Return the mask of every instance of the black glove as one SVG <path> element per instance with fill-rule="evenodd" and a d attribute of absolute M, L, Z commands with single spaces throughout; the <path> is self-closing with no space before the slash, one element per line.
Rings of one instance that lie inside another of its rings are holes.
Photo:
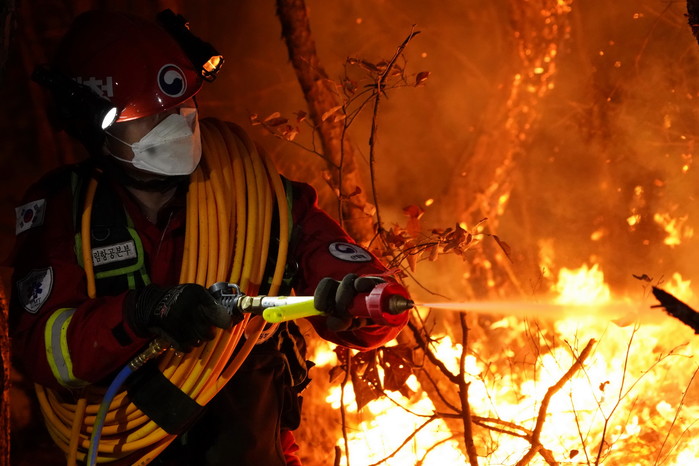
<path fill-rule="evenodd" d="M 227 328 L 232 324 L 232 319 L 226 308 L 218 303 L 205 287 L 195 284 L 183 284 L 172 287 L 162 288 L 151 284 L 140 290 L 131 292 L 127 296 L 125 307 L 126 318 L 136 334 L 143 337 L 154 334 L 166 339 L 179 351 L 188 352 L 203 341 L 213 339 L 215 333 L 213 327 Z"/>
<path fill-rule="evenodd" d="M 353 324 L 354 317 L 350 312 L 351 305 L 353 300 L 358 293 L 368 293 L 378 284 L 386 282 L 382 278 L 374 276 L 359 276 L 353 273 L 345 276 L 341 282 L 328 277 L 322 279 L 317 286 L 314 295 L 314 307 L 318 310 L 328 314 L 326 325 L 329 330 L 334 331 L 340 331 L 349 329 Z"/>

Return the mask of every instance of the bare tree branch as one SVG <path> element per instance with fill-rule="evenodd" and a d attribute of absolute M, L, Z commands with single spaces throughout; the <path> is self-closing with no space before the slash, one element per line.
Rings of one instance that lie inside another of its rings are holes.
<path fill-rule="evenodd" d="M 409 321 L 408 326 L 420 348 L 422 348 L 428 360 L 440 370 L 450 381 L 456 385 L 460 384 L 458 376 L 450 371 L 446 366 L 434 353 L 429 347 L 429 343 L 423 337 L 418 327 L 414 323 Z"/>
<path fill-rule="evenodd" d="M 370 177 L 372 186 L 373 202 L 376 209 L 377 225 L 381 231 L 382 226 L 378 196 L 376 186 L 375 163 L 375 150 L 378 125 L 378 112 L 380 100 L 383 94 L 387 79 L 391 74 L 397 59 L 401 56 L 411 39 L 420 32 L 414 30 L 414 24 L 410 33 L 400 45 L 384 71 L 380 74 L 377 80 L 375 92 L 373 98 L 373 107 L 369 143 Z"/>
<path fill-rule="evenodd" d="M 534 456 L 543 448 L 540 442 L 540 437 L 546 417 L 549 404 L 552 397 L 572 378 L 575 373 L 583 367 L 583 364 L 589 355 L 594 345 L 595 339 L 590 339 L 587 344 L 569 370 L 563 375 L 559 381 L 548 389 L 541 403 L 539 410 L 535 427 L 529 440 L 532 446 L 528 452 L 517 462 L 517 466 L 523 466 L 529 463 Z"/>
<path fill-rule="evenodd" d="M 460 357 L 460 371 L 458 379 L 459 394 L 462 408 L 464 429 L 464 441 L 466 446 L 466 450 L 471 466 L 478 466 L 478 457 L 473 438 L 473 431 L 470 405 L 468 397 L 468 390 L 470 383 L 466 383 L 466 359 L 468 348 L 468 334 L 469 330 L 467 324 L 465 314 L 459 314 L 460 319 L 462 340 L 462 349 Z"/>
<path fill-rule="evenodd" d="M 381 460 L 368 466 L 377 466 L 387 461 L 393 457 L 404 447 L 424 428 L 434 420 L 438 419 L 438 416 L 434 415 L 430 417 L 412 433 L 389 455 Z"/>
<path fill-rule="evenodd" d="M 682 395 L 679 405 L 676 410 L 672 422 L 660 447 L 654 464 L 663 464 L 660 460 L 663 450 L 667 442 L 671 432 L 679 416 L 681 410 L 684 404 L 687 394 L 692 383 L 699 372 L 699 365 L 693 373 Z"/>

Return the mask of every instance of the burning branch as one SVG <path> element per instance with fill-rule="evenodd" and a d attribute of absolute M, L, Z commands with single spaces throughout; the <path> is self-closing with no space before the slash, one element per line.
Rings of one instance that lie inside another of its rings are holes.
<path fill-rule="evenodd" d="M 547 414 L 548 407 L 553 396 L 582 368 L 585 361 L 589 356 L 595 343 L 594 339 L 589 340 L 587 344 L 566 373 L 561 377 L 557 383 L 549 387 L 541 402 L 535 426 L 531 431 L 519 425 L 499 419 L 487 418 L 471 415 L 467 393 L 469 384 L 465 377 L 465 355 L 468 342 L 467 337 L 462 336 L 463 353 L 460 362 L 460 371 L 458 375 L 451 372 L 429 347 L 430 343 L 422 334 L 419 328 L 411 322 L 409 326 L 418 345 L 424 352 L 429 361 L 439 368 L 440 372 L 459 388 L 460 400 L 462 407 L 456 414 L 450 413 L 438 413 L 441 418 L 460 418 L 464 425 L 464 440 L 469 461 L 473 465 L 478 465 L 478 457 L 473 440 L 472 424 L 474 424 L 487 429 L 525 439 L 531 444 L 531 449 L 518 461 L 517 466 L 523 466 L 529 463 L 534 456 L 538 454 L 542 456 L 548 464 L 554 465 L 558 464 L 552 453 L 541 444 L 540 437 Z M 468 328 L 463 314 L 461 318 L 463 335 L 468 335 Z"/>
<path fill-rule="evenodd" d="M 439 415 L 433 414 L 420 426 L 399 445 L 391 454 L 379 461 L 368 466 L 377 466 L 387 461 L 393 457 L 404 447 L 424 428 L 429 424 L 439 418 Z"/>
<path fill-rule="evenodd" d="M 347 433 L 346 410 L 344 400 L 346 387 L 349 380 L 352 366 L 351 354 L 348 348 L 338 348 L 338 357 L 340 357 L 340 353 L 346 355 L 346 369 L 344 377 L 341 383 L 341 401 L 340 406 L 342 429 L 343 439 L 345 447 L 345 454 L 348 466 L 350 465 L 349 448 L 349 441 Z M 340 456 L 338 455 L 335 462 L 339 465 Z"/>
<path fill-rule="evenodd" d="M 671 431 L 678 419 L 681 410 L 684 405 L 685 401 L 689 388 L 699 372 L 699 366 L 692 375 L 687 385 L 687 387 L 682 394 L 681 400 L 673 418 L 672 422 L 662 443 L 660 447 L 654 464 L 662 464 L 665 462 L 661 460 L 661 455 L 665 446 L 668 441 Z M 669 456 L 669 451 L 665 457 Z M 669 450 L 672 451 L 672 448 Z"/>
<path fill-rule="evenodd" d="M 464 430 L 464 441 L 467 453 L 471 466 L 478 466 L 478 456 L 473 439 L 473 433 L 471 411 L 468 395 L 468 389 L 470 384 L 466 381 L 466 356 L 468 345 L 468 327 L 465 314 L 459 314 L 460 319 L 462 339 L 462 350 L 460 358 L 458 383 L 460 400 L 462 407 Z"/>
<path fill-rule="evenodd" d="M 424 352 L 429 361 L 439 369 L 441 373 L 447 377 L 453 384 L 458 385 L 459 383 L 459 379 L 457 375 L 452 373 L 430 348 L 429 343 L 425 338 L 423 338 L 421 330 L 411 321 L 408 322 L 408 327 L 411 331 L 418 345 Z"/>
<path fill-rule="evenodd" d="M 550 452 L 544 450 L 540 442 L 540 436 L 547 413 L 548 406 L 552 397 L 572 378 L 575 373 L 583 367 L 583 363 L 588 357 L 596 340 L 590 339 L 587 344 L 571 367 L 556 384 L 552 385 L 547 391 L 540 406 L 535 427 L 529 440 L 532 447 L 520 460 L 516 466 L 525 466 L 538 453 L 546 458 L 547 456 L 553 459 Z M 556 463 L 552 463 L 547 459 L 551 465 Z"/>
<path fill-rule="evenodd" d="M 663 290 L 653 286 L 652 290 L 653 294 L 660 303 L 660 305 L 653 305 L 652 308 L 662 307 L 666 312 L 694 330 L 695 334 L 699 334 L 699 313 L 683 302 L 681 301 L 671 294 Z"/>

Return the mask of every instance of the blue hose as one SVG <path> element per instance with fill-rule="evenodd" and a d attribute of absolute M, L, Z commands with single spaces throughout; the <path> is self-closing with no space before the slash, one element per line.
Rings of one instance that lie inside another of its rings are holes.
<path fill-rule="evenodd" d="M 169 347 L 169 343 L 160 339 L 155 338 L 144 351 L 139 354 L 120 370 L 108 388 L 99 407 L 97 412 L 86 460 L 86 464 L 90 466 L 95 466 L 97 457 L 100 438 L 108 410 L 115 396 L 128 377 L 134 372 L 142 367 L 146 362 L 162 353 Z"/>
<path fill-rule="evenodd" d="M 112 401 L 125 381 L 135 370 L 130 363 L 121 369 L 108 388 L 101 403 L 97 412 L 92 434 L 91 435 L 90 444 L 87 456 L 87 464 L 90 466 L 95 466 L 101 434 L 107 413 Z"/>

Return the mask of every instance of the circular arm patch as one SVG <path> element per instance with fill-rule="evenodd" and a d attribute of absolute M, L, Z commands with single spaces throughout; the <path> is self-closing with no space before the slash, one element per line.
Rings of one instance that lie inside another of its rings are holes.
<path fill-rule="evenodd" d="M 372 261 L 372 257 L 370 253 L 361 247 L 357 245 L 344 242 L 334 242 L 329 245 L 329 251 L 332 256 L 340 260 L 348 262 L 368 262 Z"/>

